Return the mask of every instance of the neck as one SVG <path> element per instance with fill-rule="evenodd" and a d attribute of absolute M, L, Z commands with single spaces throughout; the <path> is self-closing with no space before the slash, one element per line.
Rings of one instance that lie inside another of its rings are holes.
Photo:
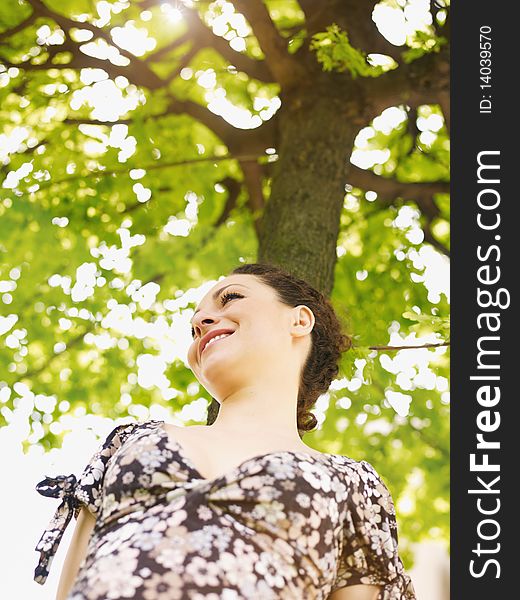
<path fill-rule="evenodd" d="M 218 416 L 210 428 L 215 432 L 242 438 L 249 439 L 261 436 L 280 440 L 285 442 L 302 443 L 298 433 L 296 412 L 298 391 L 298 385 L 288 382 L 271 385 L 266 381 L 253 385 L 245 386 L 230 393 L 221 400 Z"/>

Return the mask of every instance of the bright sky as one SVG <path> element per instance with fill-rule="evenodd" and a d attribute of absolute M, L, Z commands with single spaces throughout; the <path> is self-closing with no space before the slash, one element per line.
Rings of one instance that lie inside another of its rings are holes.
<path fill-rule="evenodd" d="M 85 415 L 79 411 L 52 424 L 54 433 L 70 430 L 64 437 L 62 449 L 44 453 L 37 442 L 42 434 L 37 429 L 30 434 L 28 422 L 34 406 L 50 412 L 57 399 L 43 396 L 18 383 L 14 388 L 0 387 L 0 406 L 15 394 L 19 403 L 14 411 L 1 410 L 10 423 L 0 430 L 0 453 L 4 457 L 5 493 L 0 496 L 1 523 L 0 562 L 4 567 L 0 585 L 0 596 L 7 598 L 30 598 L 34 600 L 54 600 L 59 574 L 75 521 L 64 536 L 46 584 L 42 587 L 31 580 L 38 555 L 33 549 L 58 504 L 57 500 L 42 497 L 34 490 L 35 484 L 47 475 L 79 473 L 98 446 L 97 435 L 103 439 L 117 423 L 107 419 Z M 174 400 L 175 394 L 164 374 L 167 364 L 178 358 L 185 362 L 190 336 L 189 320 L 193 313 L 187 304 L 199 301 L 215 282 L 209 281 L 199 288 L 186 290 L 181 296 L 163 303 L 171 319 L 149 323 L 133 316 L 128 307 L 113 301 L 103 323 L 106 328 L 125 335 L 151 339 L 159 351 L 153 354 L 143 353 L 138 360 L 137 383 L 147 390 L 157 386 L 166 400 Z M 60 287 L 77 303 L 95 293 L 96 286 L 105 285 L 96 274 L 98 265 L 117 274 L 112 287 L 126 287 L 131 299 L 144 309 L 153 305 L 160 286 L 154 283 L 145 284 L 131 279 L 130 249 L 146 242 L 145 236 L 130 234 L 131 221 L 121 222 L 119 244 L 110 246 L 102 242 L 92 252 L 92 259 L 79 266 L 73 279 L 55 273 L 48 279 L 51 286 Z M 70 109 L 89 106 L 92 118 L 113 122 L 145 101 L 144 95 L 121 76 L 112 82 L 101 69 L 83 69 L 81 73 L 82 89 L 71 94 Z M 406 392 L 416 386 L 442 391 L 444 401 L 449 402 L 446 379 L 436 376 L 430 367 L 432 354 L 443 355 L 445 347 L 432 352 L 425 350 L 401 352 L 381 359 L 383 366 L 397 375 L 402 392 L 387 393 L 388 408 L 405 417 L 412 398 Z M 255 98 L 254 112 L 232 105 L 211 69 L 194 72 L 187 66 L 180 74 L 185 80 L 194 79 L 204 90 L 209 109 L 238 128 L 254 128 L 270 118 L 280 107 L 280 98 Z M 428 26 L 429 0 L 397 1 L 404 10 L 381 4 L 376 7 L 374 17 L 381 32 L 396 45 L 404 44 L 407 35 Z M 410 254 L 416 267 L 425 271 L 418 278 L 428 289 L 430 302 L 437 303 L 442 293 L 449 299 L 449 261 L 428 245 Z M 351 161 L 362 168 L 369 168 L 388 160 L 387 151 L 369 150 L 369 141 L 376 131 L 388 132 L 406 118 L 405 110 L 395 107 L 387 110 L 359 134 Z M 136 150 L 136 141 L 125 124 L 112 126 L 109 136 L 100 126 L 82 125 L 91 138 L 84 151 L 94 156 L 103 154 L 108 147 L 119 149 L 119 162 L 124 163 Z M 143 11 L 140 20 L 112 30 L 114 39 L 122 47 L 138 56 L 153 49 L 156 43 L 143 25 L 152 18 L 150 11 Z M 129 412 L 137 419 L 162 419 L 179 424 L 191 419 L 203 420 L 206 402 L 198 397 L 199 387 L 195 383 L 188 392 L 194 401 L 175 416 L 157 405 L 148 411 L 132 406 L 128 396 Z M 13 269 L 8 279 L 0 281 L 1 300 L 7 310 L 0 318 L 0 333 L 10 348 L 19 348 L 25 331 L 16 327 L 17 317 L 8 311 L 19 274 Z M 236 51 L 242 51 L 250 31 L 248 25 L 228 4 L 226 13 L 211 23 L 216 34 L 227 32 L 227 22 L 233 25 L 234 33 L 225 37 Z M 197 222 L 197 196 L 188 191 L 183 219 L 171 216 L 163 227 L 163 236 L 186 236 Z M 0 135 L 0 160 L 4 160 L 22 144 L 34 145 L 34 134 L 29 126 L 20 125 Z M 83 30 L 76 34 L 86 54 L 107 58 L 116 64 L 125 64 L 126 59 L 104 42 L 90 42 L 90 32 Z M 412 245 L 423 241 L 416 210 L 403 206 L 393 225 L 403 229 Z M 419 123 L 425 144 L 431 144 L 442 125 L 441 117 L 433 114 Z M 151 199 L 151 191 L 139 181 L 147 172 L 135 168 L 130 174 L 136 199 L 144 204 Z M 2 184 L 3 189 L 14 189 L 34 168 L 29 162 L 8 174 Z M 110 22 L 110 14 L 122 11 L 124 3 L 97 2 L 100 26 Z M 402 337 L 395 322 L 389 329 L 388 344 L 423 343 L 436 339 Z M 334 382 L 335 389 L 358 389 L 363 383 L 363 365 L 361 360 L 355 377 Z M 103 350 L 118 342 L 108 332 L 100 335 L 89 334 L 85 342 Z M 38 29 L 38 37 L 50 44 L 62 44 L 63 36 L 44 25 Z M 182 17 L 182 11 L 165 2 L 161 7 L 164 17 L 173 23 Z M 316 414 L 321 424 L 329 399 L 327 393 L 317 403 Z M 14 68 L 0 74 L 0 88 L 19 73 Z M 68 218 L 56 216 L 52 223 L 58 227 L 67 227 Z M 27 439 L 34 443 L 26 456 L 22 451 L 22 440 Z M 56 109 L 48 106 L 44 119 L 52 120 Z M 59 325 L 66 331 L 72 322 L 64 316 Z M 49 83 L 47 93 L 54 94 L 56 86 Z M 359 272 L 357 278 L 364 279 L 368 274 Z"/>

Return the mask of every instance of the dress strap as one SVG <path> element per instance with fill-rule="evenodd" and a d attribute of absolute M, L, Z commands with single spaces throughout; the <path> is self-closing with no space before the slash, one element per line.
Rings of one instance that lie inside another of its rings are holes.
<path fill-rule="evenodd" d="M 61 502 L 35 548 L 36 551 L 41 551 L 39 561 L 34 573 L 34 580 L 38 583 L 43 585 L 48 577 L 50 567 L 64 532 L 73 515 L 78 516 L 80 505 L 75 495 L 77 480 L 75 474 L 69 475 L 59 475 L 55 477 L 47 477 L 36 485 L 36 491 L 45 497 L 62 498 Z"/>

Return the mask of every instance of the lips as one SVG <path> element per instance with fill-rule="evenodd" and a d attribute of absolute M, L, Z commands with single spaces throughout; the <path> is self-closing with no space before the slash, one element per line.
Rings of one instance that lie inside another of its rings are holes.
<path fill-rule="evenodd" d="M 228 329 L 216 329 L 209 332 L 202 337 L 199 343 L 199 360 L 202 353 L 210 340 L 220 335 L 224 335 L 225 334 L 230 335 L 234 333 L 234 330 Z"/>

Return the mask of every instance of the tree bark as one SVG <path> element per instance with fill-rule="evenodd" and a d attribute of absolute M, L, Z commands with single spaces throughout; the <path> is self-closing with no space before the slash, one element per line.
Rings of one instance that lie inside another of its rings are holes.
<path fill-rule="evenodd" d="M 284 97 L 279 114 L 280 143 L 277 151 L 279 158 L 275 165 L 272 178 L 271 193 L 263 214 L 259 239 L 259 260 L 280 266 L 306 280 L 328 296 L 333 288 L 336 257 L 336 248 L 350 156 L 358 129 L 346 109 L 345 96 L 337 89 L 338 81 L 329 75 L 320 77 L 316 85 L 292 89 L 288 96 Z"/>

